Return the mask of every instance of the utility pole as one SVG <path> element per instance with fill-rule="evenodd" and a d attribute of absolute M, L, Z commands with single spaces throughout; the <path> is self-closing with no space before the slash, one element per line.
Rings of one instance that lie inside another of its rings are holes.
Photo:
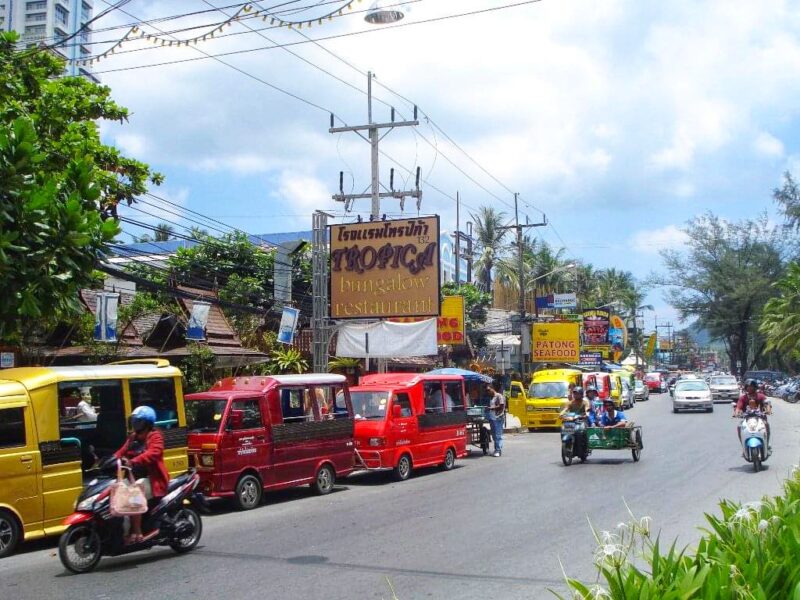
<path fill-rule="evenodd" d="M 362 194 L 344 194 L 343 187 L 343 172 L 340 172 L 339 189 L 341 193 L 331 196 L 335 201 L 344 202 L 346 211 L 350 209 L 354 200 L 370 198 L 371 202 L 370 220 L 379 220 L 381 216 L 381 199 L 390 197 L 400 200 L 401 211 L 403 210 L 405 197 L 417 198 L 417 209 L 421 204 L 422 193 L 419 188 L 420 167 L 416 167 L 416 190 L 394 190 L 394 168 L 390 172 L 390 185 L 385 192 L 380 192 L 379 157 L 379 141 L 393 129 L 397 127 L 406 127 L 420 125 L 417 118 L 418 108 L 414 106 L 414 119 L 410 121 L 395 121 L 395 109 L 391 108 L 391 122 L 377 123 L 373 122 L 372 99 L 372 80 L 374 76 L 372 72 L 368 72 L 368 124 L 356 126 L 334 127 L 334 117 L 331 113 L 330 133 L 354 132 L 371 145 L 371 185 Z M 379 136 L 379 130 L 387 129 L 383 136 Z M 367 131 L 368 137 L 363 136 L 363 131 Z"/>
<path fill-rule="evenodd" d="M 460 246 L 460 194 L 457 190 L 456 195 L 456 222 L 455 245 L 455 282 L 457 286 L 460 286 L 460 263 L 461 259 Z"/>
<path fill-rule="evenodd" d="M 381 220 L 381 199 L 389 197 L 399 199 L 402 212 L 406 196 L 417 199 L 417 209 L 420 209 L 422 194 L 419 188 L 420 168 L 416 170 L 416 190 L 394 191 L 394 169 L 390 169 L 390 185 L 386 192 L 381 192 L 379 165 L 379 141 L 395 127 L 407 127 L 419 125 L 417 105 L 414 106 L 414 120 L 395 122 L 395 109 L 391 107 L 391 122 L 375 123 L 373 119 L 372 100 L 372 86 L 373 74 L 370 70 L 368 77 L 367 98 L 368 124 L 356 126 L 334 127 L 334 114 L 330 116 L 330 133 L 354 132 L 371 145 L 371 182 L 368 194 L 366 188 L 362 194 L 344 194 L 343 184 L 344 174 L 340 171 L 339 184 L 339 194 L 332 196 L 335 201 L 344 202 L 346 211 L 350 209 L 354 200 L 370 198 L 371 202 L 370 221 Z M 378 358 L 378 372 L 385 372 L 387 360 Z M 384 129 L 388 130 L 382 136 L 378 133 Z M 367 131 L 368 137 L 363 136 L 363 131 Z"/>
<path fill-rule="evenodd" d="M 515 220 L 515 224 L 497 228 L 500 230 L 515 230 L 518 255 L 518 271 L 519 283 L 518 308 L 520 323 L 520 327 L 524 326 L 525 316 L 525 299 L 523 237 L 522 233 L 524 229 L 547 226 L 546 214 L 541 223 L 530 223 L 522 224 L 519 222 L 518 201 L 518 193 L 514 193 Z M 520 351 L 520 375 L 523 375 L 524 367 L 524 357 Z"/>
<path fill-rule="evenodd" d="M 457 284 L 461 285 L 461 259 L 465 261 L 467 269 L 465 282 L 470 283 L 472 279 L 472 224 L 469 220 L 467 223 L 467 232 L 465 233 L 460 230 L 460 193 L 456 192 L 456 230 L 453 236 L 455 239 L 455 279 Z M 462 250 L 462 242 L 466 243 L 466 250 Z"/>

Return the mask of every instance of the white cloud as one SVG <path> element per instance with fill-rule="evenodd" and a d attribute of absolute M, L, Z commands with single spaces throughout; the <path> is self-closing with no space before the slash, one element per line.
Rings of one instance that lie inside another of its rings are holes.
<path fill-rule="evenodd" d="M 659 229 L 647 229 L 636 232 L 630 239 L 630 247 L 637 252 L 652 255 L 658 254 L 659 250 L 670 249 L 678 249 L 686 244 L 688 237 L 681 229 L 674 225 L 668 225 Z"/>
<path fill-rule="evenodd" d="M 766 132 L 761 132 L 756 138 L 754 142 L 754 148 L 758 153 L 767 157 L 778 158 L 782 157 L 784 154 L 784 145 L 779 139 Z"/>
<path fill-rule="evenodd" d="M 147 147 L 146 141 L 144 136 L 136 133 L 118 133 L 114 138 L 115 145 L 119 147 L 125 154 L 133 158 L 141 159 L 144 157 Z"/>

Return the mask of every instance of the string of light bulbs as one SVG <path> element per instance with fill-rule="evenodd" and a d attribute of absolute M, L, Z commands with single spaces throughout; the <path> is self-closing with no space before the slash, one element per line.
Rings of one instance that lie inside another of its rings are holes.
<path fill-rule="evenodd" d="M 144 40 L 158 46 L 175 47 L 194 45 L 212 39 L 234 23 L 244 19 L 260 18 L 265 22 L 269 21 L 272 26 L 301 30 L 303 27 L 312 28 L 314 24 L 322 25 L 327 21 L 331 21 L 336 17 L 344 16 L 345 10 L 352 10 L 355 3 L 364 0 L 347 0 L 343 5 L 328 13 L 311 19 L 293 20 L 280 17 L 274 12 L 264 9 L 256 8 L 250 3 L 245 4 L 225 20 L 202 33 L 187 39 L 177 40 L 155 33 L 148 33 L 137 24 L 132 26 L 121 38 L 105 51 L 90 58 L 82 59 L 74 59 L 69 61 L 77 65 L 92 65 L 114 54 L 123 44 L 137 40 Z"/>

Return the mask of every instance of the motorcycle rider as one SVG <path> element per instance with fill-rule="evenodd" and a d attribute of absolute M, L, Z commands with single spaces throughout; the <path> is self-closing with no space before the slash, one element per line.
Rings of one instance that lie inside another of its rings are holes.
<path fill-rule="evenodd" d="M 744 392 L 739 399 L 733 411 L 733 416 L 741 418 L 745 412 L 754 411 L 759 411 L 763 413 L 767 436 L 767 446 L 771 450 L 771 438 L 770 425 L 767 416 L 772 414 L 772 404 L 763 393 L 758 390 L 758 381 L 751 378 L 745 382 Z M 737 434 L 741 444 L 741 429 L 737 426 Z"/>
<path fill-rule="evenodd" d="M 565 416 L 569 413 L 574 413 L 579 416 L 588 416 L 590 408 L 590 404 L 584 397 L 584 391 L 582 387 L 577 386 L 572 389 L 571 399 L 560 414 L 563 420 L 572 420 L 576 417 L 570 416 Z"/>
<path fill-rule="evenodd" d="M 118 459 L 125 465 L 131 467 L 138 483 L 144 486 L 149 508 L 155 506 L 166 493 L 169 477 L 163 458 L 164 438 L 160 430 L 155 428 L 156 414 L 150 406 L 139 406 L 132 411 L 130 418 L 132 432 L 123 445 L 114 455 Z M 138 543 L 143 541 L 142 528 L 142 515 L 132 515 L 130 519 L 130 534 L 126 539 L 126 543 Z M 157 535 L 157 530 L 148 535 Z"/>

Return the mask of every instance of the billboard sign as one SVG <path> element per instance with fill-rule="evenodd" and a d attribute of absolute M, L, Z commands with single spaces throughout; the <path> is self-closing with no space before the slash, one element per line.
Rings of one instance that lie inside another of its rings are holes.
<path fill-rule="evenodd" d="M 598 367 L 602 366 L 602 359 L 603 357 L 601 352 L 587 352 L 581 351 L 580 354 L 579 364 L 587 366 L 594 366 Z"/>
<path fill-rule="evenodd" d="M 295 333 L 299 317 L 299 310 L 291 307 L 284 307 L 278 333 L 277 340 L 278 341 L 284 344 L 293 344 Z"/>
<path fill-rule="evenodd" d="M 645 352 L 645 358 L 651 358 L 655 351 L 656 347 L 657 337 L 656 333 L 651 333 L 648 338 L 646 347 Z"/>
<path fill-rule="evenodd" d="M 330 225 L 330 317 L 334 319 L 352 319 L 402 317 L 439 317 L 440 258 L 439 247 L 439 216 L 335 225 Z"/>
<path fill-rule="evenodd" d="M 540 296 L 536 298 L 536 305 L 538 309 L 573 309 L 577 308 L 577 298 L 575 293 L 560 293 L 558 294 L 549 294 L 545 296 Z"/>
<path fill-rule="evenodd" d="M 609 329 L 610 315 L 609 311 L 600 309 L 590 309 L 583 312 L 583 334 L 582 343 L 587 346 L 600 345 L 604 346 L 609 344 Z"/>
<path fill-rule="evenodd" d="M 578 363 L 580 356 L 580 327 L 578 323 L 561 323 L 537 323 L 533 324 L 532 343 L 532 362 L 555 362 Z"/>
<path fill-rule="evenodd" d="M 440 314 L 437 319 L 437 345 L 462 345 L 466 343 L 465 338 L 465 305 L 463 296 L 444 296 L 442 300 Z M 417 322 L 426 319 L 422 317 L 395 317 L 387 320 L 394 322 Z"/>

